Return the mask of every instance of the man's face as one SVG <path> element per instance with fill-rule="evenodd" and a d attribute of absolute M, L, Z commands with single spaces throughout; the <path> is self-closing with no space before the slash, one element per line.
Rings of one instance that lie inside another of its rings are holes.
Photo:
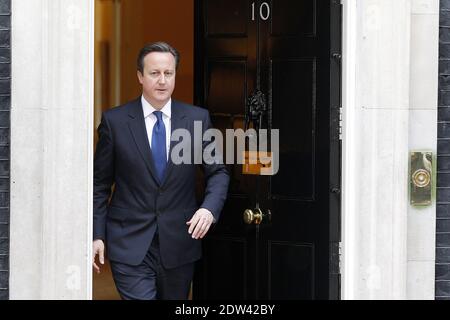
<path fill-rule="evenodd" d="M 175 58 L 171 53 L 165 52 L 151 52 L 144 57 L 144 67 L 143 74 L 139 71 L 137 72 L 139 81 L 142 85 L 144 98 L 155 108 L 162 108 L 169 100 L 175 88 L 175 78 L 176 72 L 175 68 L 176 64 Z"/>

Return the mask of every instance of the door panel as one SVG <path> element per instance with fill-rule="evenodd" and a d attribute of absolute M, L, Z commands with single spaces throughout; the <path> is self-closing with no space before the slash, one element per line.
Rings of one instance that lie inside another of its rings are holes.
<path fill-rule="evenodd" d="M 207 77 L 209 80 L 206 104 L 211 106 L 210 112 L 218 116 L 226 117 L 232 115 L 237 115 L 242 114 L 242 110 L 245 110 L 246 94 L 246 60 L 226 60 L 218 61 L 210 60 L 207 67 Z"/>
<path fill-rule="evenodd" d="M 315 91 L 316 68 L 314 59 L 279 59 L 271 60 L 269 86 L 271 90 L 270 100 L 276 108 L 272 108 L 272 128 L 281 128 L 280 133 L 280 165 L 279 172 L 272 179 L 271 193 L 273 197 L 282 198 L 293 198 L 309 200 L 314 200 L 314 191 L 315 125 L 316 98 Z M 299 125 L 294 125 L 294 120 Z"/>
<path fill-rule="evenodd" d="M 260 21 L 260 36 L 261 80 L 262 91 L 269 93 L 269 109 L 272 115 L 272 121 L 269 126 L 280 129 L 280 162 L 278 174 L 268 180 L 267 199 L 263 205 L 272 211 L 272 222 L 260 230 L 259 238 L 260 254 L 260 298 L 277 298 L 282 294 L 283 299 L 328 299 L 329 257 L 329 230 L 330 226 L 329 211 L 330 182 L 329 178 L 330 146 L 330 1 L 320 1 L 272 0 L 271 5 L 274 16 L 272 23 Z M 275 272 L 271 267 L 270 260 L 272 255 L 281 255 L 285 257 L 285 265 L 291 265 Z M 295 290 L 285 283 L 282 290 L 274 290 L 287 279 L 297 279 L 303 290 Z M 309 280 L 301 277 L 302 271 L 309 274 Z M 295 253 L 286 255 L 287 246 Z M 296 251 L 292 248 L 309 248 L 305 251 Z M 273 242 L 286 244 L 283 246 L 273 246 Z"/>
<path fill-rule="evenodd" d="M 204 249 L 206 250 L 205 263 L 211 272 L 224 270 L 225 266 L 227 271 L 207 278 L 205 284 L 208 299 L 222 299 L 232 297 L 236 299 L 245 299 L 247 296 L 247 241 L 243 238 L 239 238 L 213 237 L 213 241 L 207 241 Z M 234 284 L 232 287 L 230 284 Z"/>
<path fill-rule="evenodd" d="M 269 298 L 277 300 L 277 299 L 286 300 L 294 297 L 299 298 L 310 299 L 314 299 L 314 248 L 313 244 L 297 244 L 289 242 L 270 241 L 268 247 L 269 253 L 268 257 L 269 261 L 269 281 L 268 281 L 270 296 Z M 299 264 L 291 263 L 298 260 Z"/>
<path fill-rule="evenodd" d="M 303 0 L 299 1 L 283 0 L 276 0 L 274 1 L 269 1 L 272 14 L 272 18 L 270 22 L 271 30 L 271 36 L 307 36 L 309 35 L 314 36 L 316 32 L 316 0 Z"/>
<path fill-rule="evenodd" d="M 339 188 L 335 180 L 331 181 L 330 168 L 340 161 L 340 154 L 332 153 L 332 132 L 335 121 L 331 106 L 335 103 L 339 106 L 339 97 L 331 94 L 333 90 L 339 90 L 339 81 L 331 84 L 330 79 L 336 79 L 331 72 L 339 72 L 332 68 L 331 23 L 332 12 L 339 5 L 332 1 L 299 0 L 243 1 L 197 0 L 196 5 L 196 103 L 209 108 L 214 126 L 223 131 L 227 129 L 245 128 L 245 117 L 250 114 L 246 104 L 248 97 L 258 91 L 264 93 L 266 110 L 259 128 L 280 130 L 279 171 L 274 177 L 242 174 L 242 165 L 227 164 L 231 177 L 229 195 L 218 224 L 214 226 L 204 241 L 204 257 L 195 275 L 194 298 L 269 299 L 321 299 L 334 298 L 336 290 L 331 293 L 330 278 L 330 262 L 337 257 L 330 253 L 331 243 L 336 240 L 331 231 L 336 229 L 337 219 L 333 216 L 339 203 L 329 190 Z M 266 215 L 261 224 L 244 224 L 243 211 L 256 208 Z"/>

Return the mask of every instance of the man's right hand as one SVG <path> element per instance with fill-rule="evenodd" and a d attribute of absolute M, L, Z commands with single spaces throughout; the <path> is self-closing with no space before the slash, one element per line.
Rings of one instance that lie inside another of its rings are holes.
<path fill-rule="evenodd" d="M 102 265 L 104 264 L 104 252 L 105 246 L 103 240 L 99 239 L 93 241 L 93 267 L 95 271 L 99 274 L 100 272 L 100 268 L 95 262 L 97 254 L 99 255 L 99 260 Z"/>

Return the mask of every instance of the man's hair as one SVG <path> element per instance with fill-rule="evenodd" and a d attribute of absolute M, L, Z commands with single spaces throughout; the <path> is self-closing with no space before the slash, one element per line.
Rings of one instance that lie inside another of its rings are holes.
<path fill-rule="evenodd" d="M 148 44 L 144 47 L 141 50 L 138 56 L 137 63 L 137 69 L 142 73 L 143 73 L 144 67 L 144 59 L 149 53 L 154 52 L 166 52 L 170 53 L 174 56 L 176 64 L 176 70 L 178 67 L 180 58 L 179 53 L 177 50 L 168 44 L 164 42 L 157 42 L 149 44 Z"/>

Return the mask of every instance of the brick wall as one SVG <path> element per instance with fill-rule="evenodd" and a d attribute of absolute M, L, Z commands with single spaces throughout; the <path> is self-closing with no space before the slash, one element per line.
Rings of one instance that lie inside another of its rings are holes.
<path fill-rule="evenodd" d="M 11 48 L 10 44 L 11 24 L 11 0 L 0 0 L 0 300 L 7 300 L 9 297 L 9 223 L 10 211 L 9 207 L 10 189 L 10 122 L 11 80 Z"/>
<path fill-rule="evenodd" d="M 439 90 L 438 113 L 438 152 L 437 195 L 436 248 L 436 283 L 435 293 L 436 299 L 450 299 L 450 0 L 440 0 L 440 35 L 439 58 Z"/>

